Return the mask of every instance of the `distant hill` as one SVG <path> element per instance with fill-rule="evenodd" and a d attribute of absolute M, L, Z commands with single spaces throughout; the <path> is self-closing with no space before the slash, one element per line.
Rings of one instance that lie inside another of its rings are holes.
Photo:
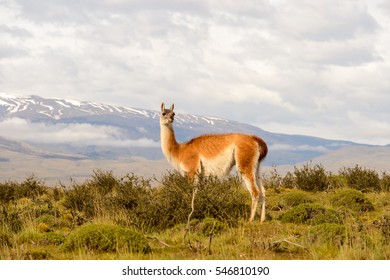
<path fill-rule="evenodd" d="M 0 138 L 0 171 L 0 182 L 11 180 L 21 181 L 33 175 L 43 180 L 47 183 L 53 185 L 61 183 L 67 185 L 73 182 L 81 183 L 91 178 L 94 170 L 102 170 L 113 171 L 117 175 L 124 175 L 132 173 L 149 178 L 152 178 L 157 175 L 161 175 L 169 169 L 168 163 L 164 160 L 148 160 L 143 158 L 131 157 L 124 159 L 92 159 L 75 155 L 69 155 L 49 153 L 49 155 L 32 147 L 26 146 L 17 142 L 12 143 L 13 147 L 24 146 L 22 149 L 16 149 L 3 146 L 4 140 Z"/>
<path fill-rule="evenodd" d="M 311 159 L 313 164 L 320 163 L 326 167 L 330 171 L 336 172 L 337 171 L 344 167 L 353 167 L 357 165 L 370 169 L 376 170 L 378 173 L 385 172 L 390 173 L 390 146 L 348 146 L 339 149 L 335 151 L 332 151 L 319 157 Z"/>
<path fill-rule="evenodd" d="M 0 98 L 0 180 L 15 178 L 16 174 L 27 173 L 47 174 L 45 178 L 62 175 L 61 177 L 91 174 L 93 169 L 100 168 L 110 170 L 136 170 L 144 174 L 154 174 L 150 171 L 160 172 L 169 168 L 162 155 L 159 142 L 160 133 L 159 124 L 159 111 L 122 106 L 115 106 L 92 102 L 61 99 L 51 99 L 34 96 L 17 97 L 3 94 Z M 387 159 L 379 155 L 390 151 L 390 145 L 382 147 L 363 145 L 348 141 L 332 140 L 309 136 L 272 133 L 250 125 L 216 117 L 177 113 L 175 120 L 175 131 L 178 141 L 186 141 L 197 135 L 208 133 L 240 132 L 261 136 L 268 144 L 269 152 L 264 166 L 290 166 L 311 160 L 321 160 L 331 167 L 342 163 L 362 160 L 363 156 L 355 151 L 366 151 L 367 162 L 376 167 L 386 166 Z M 142 166 L 146 169 L 142 171 L 135 166 Z M 156 104 L 157 110 L 161 104 Z M 40 172 L 33 172 L 39 168 Z M 118 166 L 123 163 L 123 167 Z"/>

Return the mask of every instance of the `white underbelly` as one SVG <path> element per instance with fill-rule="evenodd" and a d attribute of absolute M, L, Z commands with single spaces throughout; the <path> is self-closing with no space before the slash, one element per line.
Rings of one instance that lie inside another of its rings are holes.
<path fill-rule="evenodd" d="M 234 149 L 232 148 L 228 148 L 217 156 L 213 158 L 200 157 L 202 171 L 206 176 L 211 175 L 217 176 L 219 177 L 226 176 L 231 170 L 235 163 L 234 156 Z"/>

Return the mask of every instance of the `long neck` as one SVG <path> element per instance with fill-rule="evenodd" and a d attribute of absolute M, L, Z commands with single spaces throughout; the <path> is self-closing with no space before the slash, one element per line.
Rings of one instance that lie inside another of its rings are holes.
<path fill-rule="evenodd" d="M 177 155 L 179 148 L 179 144 L 176 140 L 174 132 L 172 125 L 165 125 L 161 124 L 160 127 L 161 144 L 162 150 L 164 154 L 169 161 L 173 160 Z"/>

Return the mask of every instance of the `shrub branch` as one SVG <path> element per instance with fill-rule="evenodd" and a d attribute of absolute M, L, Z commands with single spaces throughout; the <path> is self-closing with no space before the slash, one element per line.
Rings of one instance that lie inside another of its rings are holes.
<path fill-rule="evenodd" d="M 195 208 L 195 200 L 196 194 L 198 190 L 196 187 L 195 187 L 193 191 L 191 205 L 191 211 L 188 216 L 187 222 L 187 226 L 185 232 L 185 234 L 183 238 L 183 242 L 182 243 L 184 244 L 186 238 L 190 231 L 190 224 L 191 218 L 194 212 Z"/>

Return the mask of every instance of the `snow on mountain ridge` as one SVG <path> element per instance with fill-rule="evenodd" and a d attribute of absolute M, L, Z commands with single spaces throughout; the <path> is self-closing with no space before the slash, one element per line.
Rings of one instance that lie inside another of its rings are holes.
<path fill-rule="evenodd" d="M 142 115 L 145 117 L 149 117 L 150 115 L 149 111 L 127 107 L 123 107 L 103 104 L 104 103 L 91 102 L 68 99 L 57 99 L 59 98 L 45 99 L 35 95 L 21 97 L 17 97 L 12 95 L 8 95 L 0 94 L 0 107 L 5 108 L 5 113 L 2 115 L 9 117 L 19 117 L 27 112 L 33 112 L 58 120 L 62 118 L 77 117 L 77 116 L 88 115 L 117 114 L 132 115 L 137 114 Z"/>
<path fill-rule="evenodd" d="M 17 96 L 6 94 L 0 94 L 0 117 L 20 117 L 39 121 L 43 118 L 49 118 L 58 121 L 70 118 L 99 115 L 117 115 L 121 117 L 128 118 L 135 116 L 154 119 L 159 118 L 159 112 L 155 110 L 140 109 L 127 106 L 117 106 L 94 102 L 82 101 L 70 99 L 48 98 L 43 98 L 35 95 L 25 96 Z M 214 126 L 216 122 L 227 123 L 230 121 L 221 118 L 178 113 L 176 116 L 176 122 L 179 124 L 205 124 Z M 2 113 L 1 107 L 5 108 Z"/>

